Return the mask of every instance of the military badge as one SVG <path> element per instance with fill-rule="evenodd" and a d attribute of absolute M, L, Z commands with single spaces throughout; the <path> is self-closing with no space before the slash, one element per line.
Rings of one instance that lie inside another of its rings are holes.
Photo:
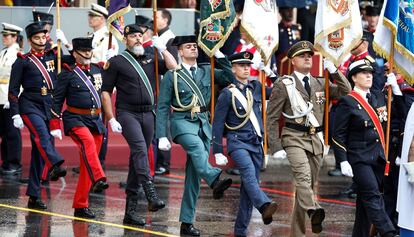
<path fill-rule="evenodd" d="M 222 32 L 221 31 L 221 20 L 219 19 L 211 19 L 211 21 L 207 24 L 206 29 L 206 33 L 202 36 L 207 40 L 213 42 L 219 41 L 223 36 Z"/>
<path fill-rule="evenodd" d="M 324 104 L 325 100 L 326 100 L 325 97 L 325 92 L 323 91 L 321 92 L 315 92 L 316 100 L 315 102 L 318 104 Z"/>
<path fill-rule="evenodd" d="M 214 11 L 222 4 L 223 0 L 209 0 L 209 3 L 211 7 L 211 10 Z"/>
<path fill-rule="evenodd" d="M 342 28 L 336 31 L 335 31 L 328 35 L 328 43 L 329 41 L 328 47 L 332 49 L 336 49 L 341 48 L 344 44 L 344 28 Z"/>
<path fill-rule="evenodd" d="M 387 121 L 387 117 L 388 115 L 386 109 L 386 107 L 384 106 L 377 108 L 376 109 L 380 122 L 385 122 Z"/>
<path fill-rule="evenodd" d="M 349 4 L 350 6 L 349 0 L 328 0 L 328 2 L 332 9 L 336 12 L 344 16 L 344 15 L 348 13 L 349 9 Z"/>
<path fill-rule="evenodd" d="M 93 74 L 94 82 L 94 86 L 97 91 L 99 91 L 101 88 L 102 84 L 103 80 L 102 82 L 102 77 L 100 73 L 96 74 Z"/>
<path fill-rule="evenodd" d="M 51 61 L 46 61 L 46 68 L 48 72 L 53 72 L 55 70 L 54 61 L 55 60 L 49 60 Z"/>

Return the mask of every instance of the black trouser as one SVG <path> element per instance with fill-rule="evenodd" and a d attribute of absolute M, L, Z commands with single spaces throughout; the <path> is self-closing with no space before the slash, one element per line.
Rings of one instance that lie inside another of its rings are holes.
<path fill-rule="evenodd" d="M 153 141 L 154 154 L 155 162 L 155 168 L 157 169 L 161 167 L 163 167 L 167 170 L 170 170 L 171 154 L 171 149 L 168 151 L 162 151 L 158 149 L 158 139 L 154 138 Z M 167 135 L 169 140 L 171 141 L 170 126 L 170 121 L 167 121 Z"/>
<path fill-rule="evenodd" d="M 395 230 L 392 223 L 385 210 L 383 197 L 380 189 L 383 180 L 385 164 L 376 161 L 372 161 L 372 164 L 361 163 L 353 164 L 352 167 L 354 175 L 353 178 L 357 186 L 357 190 L 356 211 L 354 227 L 352 236 L 357 237 L 368 237 L 371 224 L 375 226 L 378 232 L 382 235 L 388 232 Z"/>
<path fill-rule="evenodd" d="M 395 165 L 395 160 L 398 155 L 398 144 L 399 146 L 398 136 L 391 136 L 391 141 L 389 147 L 389 156 L 390 166 L 389 175 L 384 177 L 384 196 L 385 208 L 388 215 L 394 225 L 394 228 L 399 229 L 398 224 L 398 213 L 396 210 L 397 198 L 398 190 L 399 170 L 399 166 Z"/>
<path fill-rule="evenodd" d="M 14 127 L 12 118 L 9 109 L 3 109 L 4 105 L 0 105 L 0 125 L 1 147 L 1 158 L 3 162 L 1 167 L 6 170 L 9 169 L 17 169 L 21 167 L 21 161 L 22 143 L 21 134 L 19 129 Z"/>
<path fill-rule="evenodd" d="M 127 180 L 126 195 L 138 195 L 138 187 L 141 182 L 151 180 L 151 178 L 148 157 L 148 152 L 147 152 L 152 140 L 154 131 L 154 114 L 151 112 L 138 113 L 121 110 L 120 112 L 118 109 L 117 118 L 122 127 L 122 133 L 128 144 L 130 149 L 129 166 L 129 170 Z"/>

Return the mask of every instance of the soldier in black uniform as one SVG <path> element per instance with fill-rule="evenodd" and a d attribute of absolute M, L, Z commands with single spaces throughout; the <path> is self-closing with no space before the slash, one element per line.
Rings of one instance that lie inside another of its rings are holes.
<path fill-rule="evenodd" d="M 73 202 L 74 214 L 76 217 L 89 218 L 95 218 L 94 214 L 88 207 L 88 201 L 89 191 L 93 185 L 92 192 L 100 192 L 108 187 L 105 175 L 98 157 L 102 142 L 103 135 L 106 129 L 103 123 L 101 115 L 101 100 L 100 95 L 102 83 L 101 67 L 96 64 L 91 64 L 90 62 L 92 55 L 92 38 L 76 38 L 72 40 L 73 50 L 73 57 L 77 60 L 75 64 L 70 66 L 65 63 L 62 71 L 58 77 L 59 82 L 54 93 L 54 99 L 52 109 L 52 113 L 55 117 L 51 121 L 51 133 L 57 137 L 62 138 L 60 127 L 60 118 L 63 118 L 65 134 L 71 137 L 78 146 L 80 151 L 80 171 L 78 183 Z M 67 107 L 62 116 L 60 115 L 63 104 L 66 100 Z"/>
<path fill-rule="evenodd" d="M 153 137 L 154 129 L 154 95 L 149 78 L 154 78 L 154 58 L 150 55 L 145 55 L 142 45 L 142 36 L 143 32 L 140 27 L 134 24 L 126 26 L 124 32 L 124 38 L 127 48 L 124 52 L 110 59 L 105 66 L 105 70 L 103 73 L 103 79 L 102 94 L 103 106 L 111 128 L 115 132 L 121 132 L 128 143 L 131 151 L 130 155 L 129 170 L 126 191 L 127 196 L 124 224 L 145 225 L 145 220 L 138 217 L 137 203 L 138 199 L 138 187 L 140 183 L 142 184 L 148 201 L 148 210 L 153 211 L 164 208 L 165 204 L 158 196 L 150 174 L 147 151 Z M 159 73 L 164 74 L 168 69 L 176 68 L 176 62 L 173 57 L 160 42 L 154 41 L 153 44 L 163 56 L 164 60 L 159 56 Z M 116 111 L 116 120 L 113 113 L 110 96 L 115 87 L 117 88 Z"/>
<path fill-rule="evenodd" d="M 10 111 L 12 115 L 14 126 L 21 129 L 24 127 L 23 122 L 28 128 L 31 134 L 32 150 L 32 154 L 28 188 L 26 193 L 29 197 L 28 208 L 45 209 L 47 208 L 40 198 L 40 181 L 43 168 L 45 163 L 50 172 L 50 178 L 53 182 L 66 175 L 66 170 L 60 167 L 64 161 L 60 154 L 56 151 L 53 138 L 49 132 L 49 121 L 51 118 L 50 110 L 52 102 L 52 93 L 57 83 L 55 66 L 56 64 L 56 52 L 52 50 L 45 50 L 46 44 L 46 36 L 45 23 L 41 22 L 36 22 L 28 25 L 25 29 L 28 40 L 31 46 L 31 51 L 23 55 L 18 53 L 18 58 L 12 67 L 11 78 L 9 88 Z M 23 87 L 23 91 L 20 95 L 20 87 Z"/>
<path fill-rule="evenodd" d="M 372 73 L 374 70 L 367 59 L 362 59 L 352 63 L 349 67 L 348 79 L 355 83 L 354 89 L 349 95 L 342 97 L 339 101 L 337 109 L 337 113 L 342 116 L 335 116 L 335 128 L 332 139 L 336 159 L 339 159 L 342 173 L 347 176 L 353 177 L 357 187 L 356 214 L 353 232 L 353 236 L 358 237 L 368 237 L 371 224 L 373 224 L 382 236 L 388 237 L 397 236 L 393 225 L 385 210 L 383 197 L 380 191 L 386 165 L 384 152 L 385 144 L 384 134 L 381 122 L 386 121 L 386 110 L 384 96 L 380 93 L 371 90 L 373 79 Z"/>
<path fill-rule="evenodd" d="M 280 7 L 279 12 L 282 18 L 278 28 L 279 28 L 279 46 L 276 52 L 275 53 L 277 60 L 280 60 L 279 55 L 280 55 L 287 52 L 290 48 L 293 45 L 301 40 L 301 25 L 293 23 L 293 8 L 291 7 Z"/>

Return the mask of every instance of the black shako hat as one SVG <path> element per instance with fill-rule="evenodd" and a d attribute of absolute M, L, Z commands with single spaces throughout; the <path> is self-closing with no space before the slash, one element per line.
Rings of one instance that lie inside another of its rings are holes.
<path fill-rule="evenodd" d="M 42 21 L 48 24 L 53 25 L 54 21 L 54 17 L 53 14 L 42 12 L 37 11 L 33 11 L 33 18 L 34 22 L 37 22 Z"/>
<path fill-rule="evenodd" d="M 80 37 L 72 39 L 73 50 L 88 51 L 92 50 L 93 48 L 92 44 L 93 38 L 94 37 Z"/>
<path fill-rule="evenodd" d="M 150 29 L 154 28 L 153 27 L 153 21 L 149 18 L 145 16 L 140 15 L 136 15 L 135 18 L 135 23 L 136 25 Z"/>
<path fill-rule="evenodd" d="M 197 39 L 195 35 L 187 35 L 185 36 L 176 36 L 172 42 L 172 45 L 175 46 L 179 46 L 183 44 L 190 43 L 197 43 Z"/>
<path fill-rule="evenodd" d="M 34 35 L 38 33 L 47 33 L 47 30 L 45 28 L 46 23 L 41 21 L 39 22 L 35 22 L 30 24 L 25 27 L 25 31 L 28 39 L 32 37 Z"/>

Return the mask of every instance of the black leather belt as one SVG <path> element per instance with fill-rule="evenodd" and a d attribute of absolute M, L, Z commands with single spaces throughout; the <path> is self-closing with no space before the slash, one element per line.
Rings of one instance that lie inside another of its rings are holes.
<path fill-rule="evenodd" d="M 298 131 L 305 132 L 311 135 L 313 135 L 319 132 L 323 131 L 323 126 L 321 126 L 315 127 L 311 125 L 312 126 L 306 126 L 298 124 L 290 123 L 286 123 L 285 126 L 289 128 L 294 129 Z"/>
<path fill-rule="evenodd" d="M 44 96 L 48 94 L 52 94 L 53 92 L 53 90 L 49 90 L 42 88 L 27 88 L 29 89 L 24 89 L 24 92 L 29 93 L 42 94 L 40 95 Z"/>
<path fill-rule="evenodd" d="M 154 105 L 138 105 L 122 104 L 118 104 L 116 107 L 119 109 L 127 110 L 129 111 L 141 113 L 145 112 L 149 112 L 153 110 L 154 109 Z"/>
<path fill-rule="evenodd" d="M 200 112 L 206 112 L 210 110 L 205 106 L 201 106 L 200 108 Z"/>

